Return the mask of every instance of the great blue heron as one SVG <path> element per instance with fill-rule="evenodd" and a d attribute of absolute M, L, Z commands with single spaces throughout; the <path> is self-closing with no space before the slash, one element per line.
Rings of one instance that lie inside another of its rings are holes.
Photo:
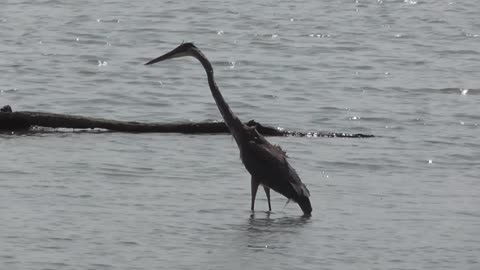
<path fill-rule="evenodd" d="M 173 50 L 144 64 L 150 65 L 164 60 L 187 56 L 191 56 L 199 60 L 206 72 L 211 93 L 226 124 L 234 138 L 239 148 L 241 159 L 246 169 L 251 175 L 251 210 L 254 211 L 254 204 L 259 184 L 263 186 L 268 200 L 269 211 L 271 211 L 270 194 L 271 189 L 298 203 L 305 215 L 311 215 L 312 209 L 309 197 L 309 191 L 301 181 L 295 170 L 291 167 L 286 158 L 286 154 L 280 147 L 270 144 L 255 128 L 244 125 L 234 113 L 230 109 L 219 90 L 214 79 L 214 73 L 212 65 L 202 52 L 193 43 L 183 43 Z"/>

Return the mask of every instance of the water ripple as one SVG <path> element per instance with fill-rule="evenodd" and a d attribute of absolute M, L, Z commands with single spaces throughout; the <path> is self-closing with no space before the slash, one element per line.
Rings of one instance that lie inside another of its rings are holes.
<path fill-rule="evenodd" d="M 288 150 L 291 162 L 310 190 L 314 214 L 309 220 L 302 219 L 299 206 L 273 191 L 271 213 L 266 212 L 266 197 L 260 188 L 254 216 L 250 217 L 250 178 L 241 163 L 235 141 L 228 135 L 202 136 L 171 134 L 130 134 L 40 129 L 28 133 L 0 134 L 2 161 L 0 172 L 0 213 L 3 217 L 0 256 L 9 269 L 62 268 L 95 269 L 190 269 L 205 265 L 220 269 L 305 269 L 384 268 L 420 265 L 424 268 L 475 269 L 477 261 L 480 191 L 477 184 L 479 172 L 478 111 L 478 1 L 469 0 L 456 3 L 428 1 L 354 1 L 342 3 L 323 1 L 305 3 L 287 2 L 192 2 L 166 1 L 162 6 L 153 1 L 8 1 L 2 5 L 2 36 L 0 70 L 0 98 L 16 110 L 46 111 L 129 120 L 160 122 L 222 120 L 210 93 L 204 70 L 195 59 L 176 59 L 149 67 L 142 64 L 185 41 L 194 41 L 213 63 L 217 84 L 238 117 L 303 130 L 364 131 L 378 136 L 370 139 L 267 138 Z"/>

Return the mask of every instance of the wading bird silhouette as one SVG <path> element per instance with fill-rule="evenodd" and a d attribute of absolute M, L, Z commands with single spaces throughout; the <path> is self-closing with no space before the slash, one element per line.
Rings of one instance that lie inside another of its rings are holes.
<path fill-rule="evenodd" d="M 296 172 L 287 161 L 285 152 L 278 146 L 270 144 L 255 128 L 244 125 L 232 111 L 220 92 L 214 79 L 214 73 L 212 65 L 202 52 L 192 43 L 182 43 L 180 46 L 165 54 L 146 63 L 145 65 L 150 65 L 165 60 L 180 57 L 191 56 L 199 60 L 206 72 L 210 89 L 219 110 L 227 126 L 234 138 L 239 148 L 241 159 L 246 169 L 251 175 L 251 210 L 254 211 L 254 207 L 257 190 L 259 185 L 263 185 L 268 201 L 269 211 L 271 211 L 270 194 L 271 189 L 298 203 L 305 215 L 310 216 L 312 211 L 311 204 L 309 198 L 310 194 L 307 188 L 301 181 Z"/>

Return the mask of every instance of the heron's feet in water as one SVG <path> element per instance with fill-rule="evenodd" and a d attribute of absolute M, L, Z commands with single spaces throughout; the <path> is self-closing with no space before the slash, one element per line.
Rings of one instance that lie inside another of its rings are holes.
<path fill-rule="evenodd" d="M 265 191 L 268 203 L 268 204 L 269 211 L 267 212 L 271 212 L 271 208 L 270 193 L 270 188 L 269 188 L 265 186 L 264 187 L 264 191 Z"/>

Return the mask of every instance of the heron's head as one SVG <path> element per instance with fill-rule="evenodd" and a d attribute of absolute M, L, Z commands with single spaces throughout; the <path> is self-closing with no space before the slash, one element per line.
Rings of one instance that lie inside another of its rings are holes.
<path fill-rule="evenodd" d="M 145 63 L 145 65 L 150 65 L 164 60 L 181 57 L 187 56 L 191 56 L 196 57 L 198 50 L 196 46 L 192 43 L 182 43 L 181 45 L 169 52 L 159 57 L 149 61 L 149 62 Z"/>

